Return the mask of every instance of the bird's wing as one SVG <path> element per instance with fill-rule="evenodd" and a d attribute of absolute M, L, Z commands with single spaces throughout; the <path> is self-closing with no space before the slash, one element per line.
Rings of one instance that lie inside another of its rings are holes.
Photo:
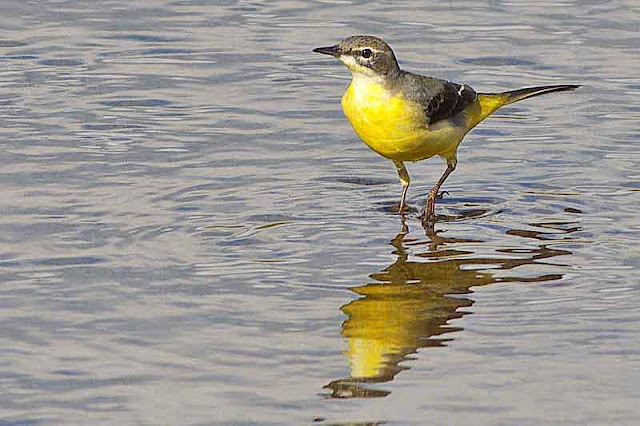
<path fill-rule="evenodd" d="M 469 105 L 476 101 L 477 97 L 476 93 L 471 87 L 450 82 L 445 80 L 433 78 L 405 72 L 400 78 L 401 89 L 405 97 L 409 100 L 417 103 L 422 106 L 425 115 L 426 123 L 432 124 L 444 119 L 454 116 L 465 109 Z"/>

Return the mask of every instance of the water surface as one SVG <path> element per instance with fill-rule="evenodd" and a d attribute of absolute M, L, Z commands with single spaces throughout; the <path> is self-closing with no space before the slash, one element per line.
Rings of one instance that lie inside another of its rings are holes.
<path fill-rule="evenodd" d="M 0 422 L 11 424 L 109 423 L 130 424 L 326 424 L 376 422 L 395 424 L 633 424 L 640 414 L 639 249 L 640 174 L 638 25 L 640 10 L 630 2 L 397 2 L 245 2 L 127 1 L 85 2 L 71 0 L 30 3 L 5 1 L 0 8 L 0 157 L 0 322 Z M 459 167 L 447 181 L 435 233 L 425 231 L 417 218 L 428 190 L 445 166 L 437 159 L 407 165 L 413 179 L 408 201 L 414 210 L 403 219 L 392 211 L 401 191 L 393 165 L 367 149 L 354 134 L 340 111 L 339 98 L 349 82 L 348 70 L 311 50 L 355 33 L 372 33 L 389 40 L 404 68 L 470 85 L 478 91 L 507 90 L 529 85 L 581 83 L 580 91 L 537 98 L 504 109 L 470 133 L 459 150 Z"/>

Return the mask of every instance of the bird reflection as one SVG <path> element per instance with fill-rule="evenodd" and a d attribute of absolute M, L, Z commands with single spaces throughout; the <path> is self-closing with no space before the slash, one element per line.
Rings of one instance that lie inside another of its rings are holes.
<path fill-rule="evenodd" d="M 473 300 L 455 295 L 469 294 L 471 287 L 503 282 L 541 282 L 561 279 L 562 274 L 550 274 L 535 276 L 497 276 L 496 271 L 513 269 L 523 265 L 542 264 L 544 259 L 572 254 L 568 251 L 549 247 L 546 235 L 567 234 L 576 231 L 575 227 L 566 228 L 563 223 L 531 224 L 539 228 L 546 228 L 549 232 L 533 232 L 522 230 L 511 230 L 506 233 L 536 239 L 540 244 L 534 249 L 508 249 L 498 250 L 499 256 L 475 257 L 472 252 L 453 249 L 438 249 L 442 245 L 448 247 L 459 243 L 472 241 L 442 237 L 431 228 L 425 229 L 430 240 L 429 251 L 411 256 L 424 261 L 410 260 L 406 246 L 416 244 L 416 240 L 407 240 L 408 228 L 403 218 L 402 230 L 391 242 L 396 259 L 394 263 L 377 273 L 370 275 L 372 283 L 350 289 L 361 297 L 340 308 L 349 317 L 342 325 L 342 336 L 346 339 L 348 347 L 346 351 L 350 367 L 350 377 L 335 380 L 325 386 L 334 398 L 370 398 L 387 396 L 390 392 L 370 385 L 391 381 L 400 372 L 409 368 L 400 364 L 421 348 L 443 346 L 452 338 L 442 336 L 462 329 L 447 324 L 451 321 L 467 314 L 463 309 L 472 306 Z"/>

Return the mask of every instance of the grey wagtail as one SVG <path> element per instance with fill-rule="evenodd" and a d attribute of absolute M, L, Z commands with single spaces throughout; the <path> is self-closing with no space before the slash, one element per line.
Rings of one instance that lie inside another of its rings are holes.
<path fill-rule="evenodd" d="M 371 149 L 394 162 L 402 185 L 402 192 L 399 208 L 401 214 L 406 208 L 406 195 L 411 180 L 403 162 L 423 160 L 438 155 L 447 161 L 447 168 L 428 194 L 423 220 L 430 225 L 435 222 L 435 201 L 441 186 L 456 167 L 458 146 L 466 134 L 500 107 L 528 98 L 543 94 L 578 89 L 579 85 L 557 85 L 533 87 L 499 93 L 476 93 L 471 87 L 408 72 L 400 69 L 393 51 L 384 41 L 376 37 L 358 35 L 349 37 L 334 46 L 315 48 L 314 52 L 331 55 L 343 62 L 352 73 L 352 81 L 342 98 L 342 108 L 356 133 Z"/>

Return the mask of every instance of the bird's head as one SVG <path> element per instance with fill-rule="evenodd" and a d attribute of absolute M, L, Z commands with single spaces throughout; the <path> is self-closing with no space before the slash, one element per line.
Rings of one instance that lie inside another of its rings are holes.
<path fill-rule="evenodd" d="M 399 69 L 395 56 L 391 48 L 382 40 L 374 36 L 359 35 L 346 38 L 337 45 L 325 47 L 320 47 L 313 50 L 314 52 L 326 54 L 336 57 L 342 61 L 349 69 L 354 74 L 364 74 L 370 77 L 383 77 L 395 74 Z"/>

